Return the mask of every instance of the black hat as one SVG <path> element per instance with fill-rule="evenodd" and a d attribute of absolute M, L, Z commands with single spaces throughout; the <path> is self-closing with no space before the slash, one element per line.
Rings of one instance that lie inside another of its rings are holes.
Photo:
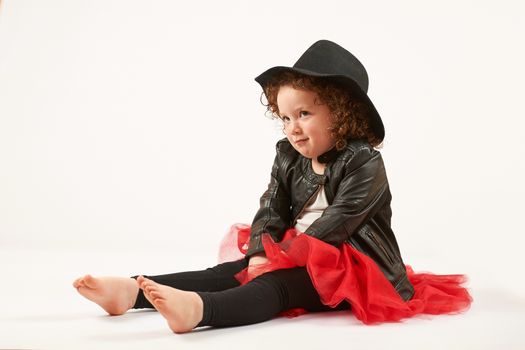
<path fill-rule="evenodd" d="M 372 132 L 382 141 L 385 135 L 384 127 L 380 116 L 367 94 L 368 86 L 368 75 L 365 68 L 362 64 L 355 56 L 345 49 L 337 44 L 328 40 L 319 40 L 309 47 L 302 55 L 292 67 L 280 66 L 276 66 L 267 70 L 254 79 L 264 88 L 269 81 L 276 75 L 284 71 L 292 71 L 311 76 L 326 78 L 339 84 L 352 91 L 354 95 L 369 106 L 369 113 L 368 115 Z"/>

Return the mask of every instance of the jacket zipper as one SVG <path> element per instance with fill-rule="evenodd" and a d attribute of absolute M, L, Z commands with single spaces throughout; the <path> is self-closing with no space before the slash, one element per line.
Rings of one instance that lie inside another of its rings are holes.
<path fill-rule="evenodd" d="M 317 194 L 320 190 L 321 189 L 321 185 L 317 185 L 317 187 L 313 194 L 309 196 L 307 200 L 305 202 L 301 209 L 295 217 L 293 222 L 292 227 L 295 227 L 297 220 L 296 220 L 298 216 L 302 213 L 304 209 L 310 201 L 313 196 Z"/>
<path fill-rule="evenodd" d="M 383 245 L 375 236 L 371 231 L 367 230 L 366 229 L 366 233 L 370 238 L 382 251 L 385 256 L 393 266 L 395 264 L 393 260 L 389 254 L 387 253 L 386 249 Z"/>

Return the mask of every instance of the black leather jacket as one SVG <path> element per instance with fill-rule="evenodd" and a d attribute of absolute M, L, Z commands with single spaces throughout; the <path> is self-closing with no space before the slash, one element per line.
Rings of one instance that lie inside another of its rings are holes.
<path fill-rule="evenodd" d="M 317 158 L 322 163 L 326 163 L 326 168 L 323 175 L 316 174 L 313 170 L 310 159 L 304 157 L 297 152 L 285 137 L 276 143 L 277 152 L 271 172 L 271 179 L 267 189 L 260 199 L 260 208 L 252 221 L 250 243 L 246 257 L 264 251 L 261 240 L 262 233 L 269 233 L 275 241 L 280 241 L 287 229 L 294 226 L 297 218 L 310 199 L 314 196 L 323 184 L 329 205 L 320 217 L 309 226 L 305 233 L 335 246 L 347 242 L 373 259 L 404 300 L 409 300 L 414 293 L 413 287 L 407 278 L 405 268 L 395 236 L 391 228 L 391 195 L 383 162 L 380 152 L 372 148 L 365 140 L 348 140 L 347 148 L 338 151 L 334 148 Z"/>

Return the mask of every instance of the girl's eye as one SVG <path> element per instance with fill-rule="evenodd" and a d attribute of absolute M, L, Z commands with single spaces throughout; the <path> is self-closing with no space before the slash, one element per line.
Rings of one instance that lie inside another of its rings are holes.
<path fill-rule="evenodd" d="M 301 110 L 300 115 L 307 115 L 310 113 L 306 111 L 302 111 Z"/>
<path fill-rule="evenodd" d="M 285 122 L 289 121 L 289 118 L 285 116 L 280 118 L 283 119 L 281 120 Z"/>

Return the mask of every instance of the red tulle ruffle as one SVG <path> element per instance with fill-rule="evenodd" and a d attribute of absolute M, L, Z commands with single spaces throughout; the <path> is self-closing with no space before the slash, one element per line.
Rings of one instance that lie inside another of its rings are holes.
<path fill-rule="evenodd" d="M 430 273 L 415 273 L 410 266 L 406 266 L 408 278 L 414 287 L 415 295 L 408 301 L 404 301 L 371 258 L 346 243 L 338 248 L 291 228 L 286 232 L 282 241 L 277 243 L 267 234 L 263 235 L 263 243 L 268 262 L 264 264 L 246 268 L 235 276 L 240 283 L 244 284 L 264 273 L 276 270 L 302 266 L 306 267 L 314 286 L 319 294 L 323 304 L 333 307 L 346 300 L 351 304 L 353 314 L 365 324 L 393 322 L 419 314 L 450 314 L 468 310 L 473 298 L 461 284 L 466 282 L 466 275 L 438 275 Z M 219 251 L 219 262 L 233 261 L 243 258 L 248 248 L 250 233 L 250 226 L 245 224 L 234 224 L 224 238 Z M 305 309 L 291 309 L 280 315 L 292 317 L 306 313 Z"/>

